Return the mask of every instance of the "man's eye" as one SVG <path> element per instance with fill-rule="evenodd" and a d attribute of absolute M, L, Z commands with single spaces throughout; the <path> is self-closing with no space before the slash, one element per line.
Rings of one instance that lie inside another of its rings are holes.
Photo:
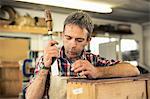
<path fill-rule="evenodd" d="M 81 39 L 77 39 L 77 42 L 83 42 L 85 40 Z"/>
<path fill-rule="evenodd" d="M 71 40 L 73 38 L 70 37 L 66 37 L 67 40 Z"/>

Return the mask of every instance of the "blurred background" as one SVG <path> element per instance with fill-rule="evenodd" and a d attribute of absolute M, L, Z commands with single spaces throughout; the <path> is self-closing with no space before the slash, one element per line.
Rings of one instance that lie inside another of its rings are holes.
<path fill-rule="evenodd" d="M 91 16 L 94 23 L 94 29 L 91 42 L 86 48 L 86 50 L 98 55 L 99 55 L 108 59 L 115 59 L 129 62 L 139 68 L 140 72 L 144 74 L 150 72 L 150 0 L 1 0 L 0 3 L 0 99 L 10 98 L 11 99 L 24 99 L 24 88 L 29 81 L 34 72 L 35 64 L 38 59 L 43 53 L 43 49 L 47 41 L 52 38 L 49 37 L 44 16 L 44 9 L 51 9 L 51 30 L 53 37 L 53 39 L 58 41 L 59 43 L 58 47 L 60 48 L 62 44 L 61 36 L 63 29 L 63 23 L 68 14 L 76 10 L 82 10 L 86 12 Z"/>

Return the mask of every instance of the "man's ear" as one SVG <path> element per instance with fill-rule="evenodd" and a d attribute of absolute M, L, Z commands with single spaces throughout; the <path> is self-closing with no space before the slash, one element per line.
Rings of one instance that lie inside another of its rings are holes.
<path fill-rule="evenodd" d="M 88 37 L 87 40 L 88 43 L 90 43 L 91 39 L 91 37 Z"/>
<path fill-rule="evenodd" d="M 86 44 L 87 46 L 90 42 L 91 41 L 91 37 L 88 37 L 87 40 L 87 44 Z"/>

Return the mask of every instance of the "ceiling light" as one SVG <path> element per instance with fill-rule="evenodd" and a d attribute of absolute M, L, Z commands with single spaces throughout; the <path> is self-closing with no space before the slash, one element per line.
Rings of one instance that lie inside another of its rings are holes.
<path fill-rule="evenodd" d="M 15 1 L 20 1 L 32 3 L 47 5 L 59 7 L 61 7 L 75 9 L 89 11 L 101 13 L 111 13 L 112 11 L 111 6 L 107 4 L 100 3 L 96 3 L 91 1 L 87 1 L 75 0 L 17 0 Z"/>

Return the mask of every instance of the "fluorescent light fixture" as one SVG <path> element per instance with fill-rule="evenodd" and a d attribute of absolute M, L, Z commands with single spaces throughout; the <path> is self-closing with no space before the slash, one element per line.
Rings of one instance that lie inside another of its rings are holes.
<path fill-rule="evenodd" d="M 39 4 L 48 5 L 59 7 L 69 8 L 73 9 L 77 9 L 82 10 L 95 12 L 102 13 L 110 13 L 112 12 L 111 5 L 106 4 L 102 3 L 97 3 L 90 1 L 73 0 L 72 0 L 15 0 L 17 1 L 21 1 L 26 2 Z"/>

